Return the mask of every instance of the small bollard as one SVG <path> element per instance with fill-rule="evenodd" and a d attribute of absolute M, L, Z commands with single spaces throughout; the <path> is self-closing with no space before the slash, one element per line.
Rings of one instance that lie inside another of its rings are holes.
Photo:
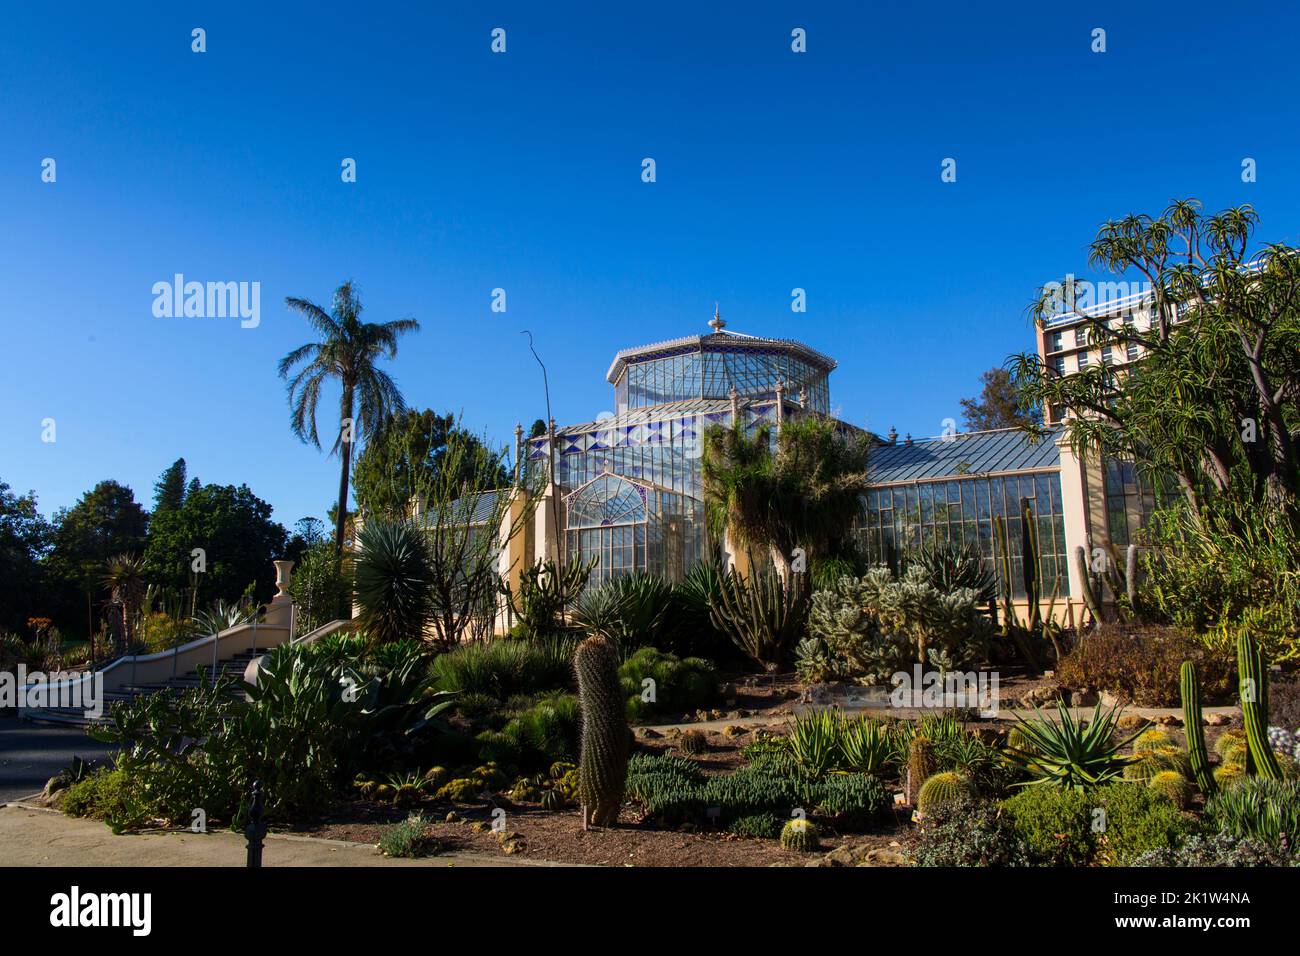
<path fill-rule="evenodd" d="M 263 819 L 264 811 L 264 799 L 261 780 L 256 780 L 252 786 L 252 799 L 249 815 L 249 821 L 244 831 L 247 841 L 247 858 L 246 867 L 251 868 L 262 868 L 263 841 L 267 831 L 267 827 Z"/>

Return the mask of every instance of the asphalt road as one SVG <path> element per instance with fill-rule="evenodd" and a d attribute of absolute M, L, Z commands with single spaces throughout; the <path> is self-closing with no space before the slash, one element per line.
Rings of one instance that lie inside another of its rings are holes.
<path fill-rule="evenodd" d="M 80 728 L 32 723 L 23 723 L 12 717 L 0 717 L 0 803 L 40 793 L 48 779 L 70 764 L 75 755 L 87 760 L 102 759 L 112 752 L 112 748 L 91 739 Z"/>

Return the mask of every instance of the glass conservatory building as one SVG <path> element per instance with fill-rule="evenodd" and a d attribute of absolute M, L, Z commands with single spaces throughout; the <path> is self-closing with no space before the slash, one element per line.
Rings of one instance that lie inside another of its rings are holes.
<path fill-rule="evenodd" d="M 527 442 L 528 462 L 547 470 L 553 460 L 554 480 L 534 514 L 524 565 L 544 557 L 594 562 L 593 585 L 637 569 L 678 581 L 697 561 L 722 553 L 718 543 L 707 541 L 700 464 L 703 434 L 710 426 L 737 423 L 749 434 L 765 424 L 775 430 L 787 417 L 831 411 L 829 378 L 836 361 L 800 342 L 736 334 L 716 314 L 709 333 L 620 351 L 605 376 L 615 392 L 617 412 L 594 421 L 557 428 Z M 873 482 L 854 532 L 869 555 L 886 563 L 910 548 L 938 541 L 973 545 L 992 563 L 994 519 L 1006 519 L 1016 593 L 1020 596 L 1020 499 L 1029 499 L 1038 525 L 1045 601 L 1056 595 L 1056 613 L 1069 615 L 1082 594 L 1072 553 L 1077 545 L 1091 549 L 1087 484 L 1076 460 L 1057 432 L 1035 443 L 1016 429 L 919 440 L 875 437 L 870 466 Z M 1092 511 L 1106 525 L 1106 501 L 1100 500 Z"/>

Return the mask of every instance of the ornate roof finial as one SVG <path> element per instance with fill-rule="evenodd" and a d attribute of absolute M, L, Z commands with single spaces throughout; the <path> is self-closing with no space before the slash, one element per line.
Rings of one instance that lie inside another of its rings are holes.
<path fill-rule="evenodd" d="M 725 327 L 726 323 L 725 321 L 721 319 L 718 304 L 715 300 L 715 314 L 713 318 L 708 324 L 715 332 L 719 332 Z"/>

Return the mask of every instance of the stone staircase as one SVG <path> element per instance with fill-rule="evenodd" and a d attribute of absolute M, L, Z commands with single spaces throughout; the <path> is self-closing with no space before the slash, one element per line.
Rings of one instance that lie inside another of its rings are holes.
<path fill-rule="evenodd" d="M 143 695 L 159 693 L 178 694 L 186 690 L 198 688 L 203 677 L 211 684 L 215 673 L 227 675 L 242 682 L 247 667 L 251 662 L 265 653 L 264 649 L 246 650 L 227 658 L 219 659 L 215 667 L 210 663 L 162 681 L 129 683 L 103 693 L 103 715 L 97 718 L 89 718 L 81 708 L 61 707 L 26 708 L 21 711 L 21 720 L 39 723 L 68 725 L 84 727 L 107 722 L 110 709 L 116 704 L 132 700 Z M 232 688 L 231 693 L 240 693 L 238 689 Z"/>

